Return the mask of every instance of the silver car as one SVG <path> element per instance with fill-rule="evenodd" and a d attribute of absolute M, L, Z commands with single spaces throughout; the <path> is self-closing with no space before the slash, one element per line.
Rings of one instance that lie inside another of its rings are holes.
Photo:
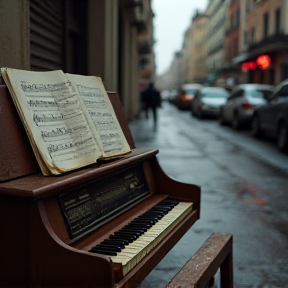
<path fill-rule="evenodd" d="M 191 103 L 191 114 L 199 118 L 203 118 L 207 116 L 216 117 L 218 117 L 219 113 L 219 109 L 221 105 L 223 105 L 226 101 L 229 95 L 228 91 L 224 88 L 220 87 L 205 87 L 201 89 L 196 93 L 194 98 Z"/>
<path fill-rule="evenodd" d="M 260 106 L 266 103 L 268 99 L 273 92 L 274 86 L 270 85 L 258 84 L 249 84 L 241 84 L 235 87 L 232 91 L 225 104 L 220 107 L 219 121 L 220 125 L 231 124 L 234 129 L 240 129 L 243 125 L 250 126 L 251 124 L 252 116 L 255 108 Z"/>

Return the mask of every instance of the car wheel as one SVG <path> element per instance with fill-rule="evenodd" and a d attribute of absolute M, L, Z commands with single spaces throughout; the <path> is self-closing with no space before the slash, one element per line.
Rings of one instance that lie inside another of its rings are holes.
<path fill-rule="evenodd" d="M 252 136 L 257 137 L 261 137 L 262 133 L 261 129 L 260 124 L 259 118 L 255 115 L 252 117 L 251 124 L 251 132 Z"/>
<path fill-rule="evenodd" d="M 195 118 L 195 110 L 193 105 L 191 105 L 191 116 L 194 116 Z"/>
<path fill-rule="evenodd" d="M 288 130 L 286 125 L 284 124 L 286 123 L 281 123 L 278 130 L 277 139 L 277 145 L 280 150 L 286 152 L 288 149 Z"/>
<path fill-rule="evenodd" d="M 232 122 L 232 126 L 235 130 L 239 130 L 241 126 L 238 114 L 236 111 L 233 116 Z"/>
<path fill-rule="evenodd" d="M 226 122 L 224 118 L 223 112 L 220 111 L 218 119 L 219 120 L 219 124 L 223 126 L 226 125 Z"/>
<path fill-rule="evenodd" d="M 197 112 L 197 116 L 200 120 L 201 119 L 203 118 L 203 114 L 201 108 L 198 108 Z"/>

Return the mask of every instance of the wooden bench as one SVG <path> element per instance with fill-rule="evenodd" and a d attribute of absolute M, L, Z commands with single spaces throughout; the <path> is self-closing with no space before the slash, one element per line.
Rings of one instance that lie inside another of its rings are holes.
<path fill-rule="evenodd" d="M 221 288 L 233 288 L 233 275 L 232 252 L 232 235 L 228 234 L 216 233 L 211 235 L 194 255 L 181 269 L 168 284 L 167 288 L 207 288 L 219 268 L 220 268 L 220 272 Z"/>

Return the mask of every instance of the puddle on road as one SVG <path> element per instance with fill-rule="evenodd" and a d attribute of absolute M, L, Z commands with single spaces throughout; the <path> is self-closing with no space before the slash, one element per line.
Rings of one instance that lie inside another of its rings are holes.
<path fill-rule="evenodd" d="M 237 196 L 244 205 L 251 206 L 255 205 L 260 206 L 265 206 L 268 204 L 267 201 L 260 196 L 260 188 L 255 185 L 247 183 L 239 183 L 237 184 L 236 185 L 236 194 Z"/>

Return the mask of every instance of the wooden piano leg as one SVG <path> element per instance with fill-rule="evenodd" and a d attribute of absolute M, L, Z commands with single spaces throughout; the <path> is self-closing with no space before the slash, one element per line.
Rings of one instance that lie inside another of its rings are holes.
<path fill-rule="evenodd" d="M 233 235 L 227 234 L 216 233 L 211 235 L 194 255 L 183 267 L 168 284 L 167 288 L 189 287 L 202 288 L 206 288 L 209 286 L 209 282 L 216 273 L 220 266 L 221 288 L 233 288 L 233 281 L 232 236 Z"/>

